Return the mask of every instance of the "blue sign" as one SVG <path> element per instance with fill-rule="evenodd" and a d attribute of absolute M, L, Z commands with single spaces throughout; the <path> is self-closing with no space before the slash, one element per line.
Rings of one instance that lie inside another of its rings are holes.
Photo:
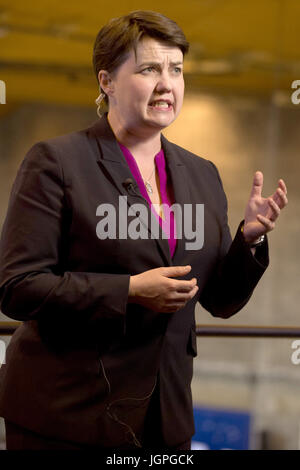
<path fill-rule="evenodd" d="M 240 450 L 245 450 L 249 449 L 250 428 L 251 422 L 251 415 L 246 412 L 221 409 L 194 407 L 194 413 L 195 427 L 196 431 L 192 439 L 192 449 L 196 449 L 219 450 L 223 449 Z"/>

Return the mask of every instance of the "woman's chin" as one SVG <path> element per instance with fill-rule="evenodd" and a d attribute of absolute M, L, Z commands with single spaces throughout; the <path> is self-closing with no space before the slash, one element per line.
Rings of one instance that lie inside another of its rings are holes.
<path fill-rule="evenodd" d="M 151 122 L 151 125 L 155 125 L 162 128 L 169 126 L 174 120 L 175 118 L 174 114 L 168 113 L 169 114 L 163 113 L 158 113 L 155 115 L 151 114 L 147 116 L 146 121 L 150 124 Z"/>

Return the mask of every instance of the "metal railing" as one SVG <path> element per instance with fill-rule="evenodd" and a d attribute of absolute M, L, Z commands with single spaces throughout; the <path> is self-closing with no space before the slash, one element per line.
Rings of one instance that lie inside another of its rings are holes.
<path fill-rule="evenodd" d="M 197 336 L 241 337 L 260 337 L 281 338 L 300 337 L 300 327 L 272 326 L 261 326 L 227 325 L 223 325 L 217 326 L 213 325 L 196 325 L 196 332 Z"/>
<path fill-rule="evenodd" d="M 12 335 L 21 323 L 22 322 L 10 321 L 1 321 L 0 324 L 0 336 L 3 336 Z"/>
<path fill-rule="evenodd" d="M 259 326 L 229 325 L 196 325 L 196 332 L 197 336 L 203 336 L 210 337 L 208 336 L 221 337 L 260 337 L 281 338 L 300 337 L 300 327 L 272 326 Z M 22 322 L 10 321 L 2 321 L 0 324 L 0 336 L 12 335 L 21 323 Z"/>

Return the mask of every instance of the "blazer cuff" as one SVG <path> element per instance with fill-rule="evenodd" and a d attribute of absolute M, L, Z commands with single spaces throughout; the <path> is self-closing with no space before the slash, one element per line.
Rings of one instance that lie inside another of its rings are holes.
<path fill-rule="evenodd" d="M 99 305 L 96 304 L 94 310 L 94 318 L 99 317 L 111 317 L 117 315 L 125 317 L 127 307 L 128 299 L 129 286 L 130 276 L 129 274 L 119 274 L 121 275 L 112 274 L 110 282 L 106 282 L 105 289 L 102 296 L 99 296 Z M 94 289 L 97 289 L 96 285 L 98 281 L 99 283 L 99 293 L 103 288 L 103 281 L 100 276 L 99 281 L 94 278 Z M 105 276 L 110 276 L 106 274 Z"/>
<path fill-rule="evenodd" d="M 245 256 L 249 257 L 249 262 L 251 265 L 251 260 L 254 269 L 256 265 L 259 270 L 265 271 L 269 264 L 269 247 L 267 233 L 265 236 L 264 242 L 259 246 L 255 250 L 254 256 L 250 247 L 249 243 L 247 243 L 242 232 L 242 228 L 244 224 L 244 220 L 242 220 L 239 225 L 236 235 L 233 241 L 233 243 L 237 245 L 236 248 L 240 247 L 245 253 Z"/>
<path fill-rule="evenodd" d="M 105 289 L 105 295 L 99 296 L 99 303 L 94 305 L 93 312 L 88 321 L 90 328 L 94 328 L 97 333 L 102 337 L 104 325 L 107 325 L 108 331 L 114 331 L 115 337 L 123 336 L 126 331 L 126 323 L 130 274 L 119 275 L 113 274 L 111 281 L 106 284 Z M 101 292 L 103 281 L 100 277 L 99 281 L 94 279 L 93 284 L 94 284 L 93 288 Z M 99 282 L 98 290 L 97 287 L 97 283 Z"/>

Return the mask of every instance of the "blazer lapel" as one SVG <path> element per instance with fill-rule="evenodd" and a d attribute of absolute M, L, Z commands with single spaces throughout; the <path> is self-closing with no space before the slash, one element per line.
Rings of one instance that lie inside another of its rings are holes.
<path fill-rule="evenodd" d="M 99 165 L 109 176 L 112 182 L 116 187 L 120 194 L 127 197 L 127 203 L 129 207 L 136 203 L 143 204 L 147 210 L 147 219 L 141 212 L 139 216 L 142 223 L 148 227 L 149 237 L 154 238 L 164 260 L 165 265 L 170 266 L 172 262 L 169 249 L 168 240 L 163 238 L 157 238 L 156 234 L 160 229 L 159 224 L 153 216 L 151 220 L 156 225 L 156 229 L 149 223 L 151 212 L 148 203 L 141 194 L 137 185 L 135 185 L 135 193 L 129 192 L 124 183 L 127 178 L 134 179 L 116 139 L 105 115 L 95 123 L 91 130 L 97 140 L 100 150 L 96 151 L 96 158 Z"/>
<path fill-rule="evenodd" d="M 185 242 L 183 222 L 184 204 L 191 204 L 192 202 L 191 194 L 189 189 L 188 180 L 188 173 L 186 165 L 183 158 L 179 153 L 175 146 L 171 143 L 162 135 L 161 141 L 170 175 L 174 196 L 174 203 L 179 204 L 183 213 L 180 221 L 177 217 L 177 233 L 179 233 L 179 229 L 178 225 L 180 224 L 182 230 L 181 237 L 177 239 L 177 246 L 171 263 L 174 265 L 180 264 L 185 247 Z"/>

